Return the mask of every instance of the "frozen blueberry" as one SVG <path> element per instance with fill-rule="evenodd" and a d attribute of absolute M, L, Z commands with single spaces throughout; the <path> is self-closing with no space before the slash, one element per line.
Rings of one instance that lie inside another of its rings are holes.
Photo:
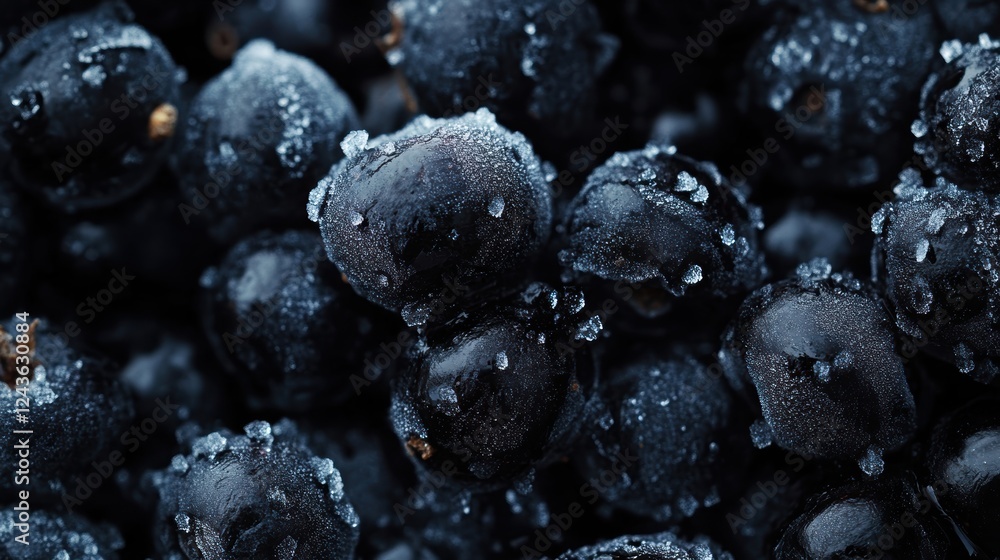
<path fill-rule="evenodd" d="M 0 268 L 3 272 L 0 276 L 0 312 L 5 314 L 15 312 L 14 306 L 20 303 L 18 299 L 25 287 L 25 283 L 29 275 L 29 258 L 31 251 L 28 226 L 29 218 L 28 209 L 21 201 L 17 193 L 4 181 L 0 180 Z"/>
<path fill-rule="evenodd" d="M 271 40 L 280 48 L 299 53 L 313 54 L 325 49 L 330 51 L 337 50 L 330 27 L 332 4 L 321 0 L 298 0 L 290 2 L 269 2 L 260 0 L 238 4 L 218 3 L 213 6 L 214 10 L 212 21 L 208 28 L 207 38 L 209 51 L 219 59 L 230 60 L 242 44 L 258 38 Z"/>
<path fill-rule="evenodd" d="M 245 427 L 246 435 L 236 435 L 228 431 L 216 432 L 183 443 L 191 449 L 189 454 L 175 456 L 168 469 L 154 474 L 153 480 L 160 497 L 155 530 L 157 550 L 162 557 L 179 559 L 240 558 L 259 560 L 278 558 L 321 558 L 333 560 L 352 558 L 359 535 L 359 518 L 345 496 L 341 476 L 331 460 L 315 456 L 309 449 L 298 443 L 294 426 L 286 422 L 273 425 L 256 420 Z"/>
<path fill-rule="evenodd" d="M 765 272 L 762 254 L 758 246 L 758 229 L 763 228 L 758 209 L 747 205 L 743 192 L 732 187 L 712 164 L 698 162 L 677 154 L 674 148 L 649 145 L 644 150 L 618 153 L 591 174 L 584 187 L 572 202 L 567 212 L 567 248 L 560 253 L 560 261 L 570 274 L 577 277 L 596 276 L 618 293 L 625 284 L 640 285 L 644 296 L 627 299 L 630 305 L 646 316 L 655 316 L 669 310 L 671 297 L 725 298 L 748 291 L 759 284 Z"/>
<path fill-rule="evenodd" d="M 930 487 L 936 500 L 947 514 L 988 557 L 1000 556 L 1000 539 L 995 530 L 1000 519 L 1000 401 L 996 398 L 984 398 L 968 404 L 946 417 L 934 431 L 927 459 L 927 467 L 930 473 Z"/>
<path fill-rule="evenodd" d="M 435 308 L 450 304 L 489 284 L 495 284 L 524 269 L 533 260 L 550 234 L 553 202 L 538 159 L 523 136 L 500 127 L 485 109 L 453 119 L 419 118 L 399 132 L 369 140 L 365 131 L 352 132 L 342 145 L 347 155 L 310 194 L 309 216 L 319 223 L 328 255 L 358 294 L 388 309 L 401 311 L 409 325 L 424 323 Z"/>
<path fill-rule="evenodd" d="M 889 560 L 942 560 L 959 557 L 948 553 L 951 545 L 943 520 L 938 517 L 930 497 L 920 493 L 913 475 L 892 476 L 889 480 L 855 482 L 824 492 L 810 499 L 803 513 L 790 522 L 774 551 L 774 560 L 829 559 L 857 559 L 882 558 Z"/>
<path fill-rule="evenodd" d="M 106 359 L 88 351 L 67 346 L 67 336 L 48 321 L 30 319 L 28 324 L 16 317 L 0 326 L 0 369 L 4 383 L 0 388 L 3 409 L 10 412 L 0 416 L 0 441 L 5 449 L 12 450 L 20 437 L 30 439 L 30 495 L 39 500 L 57 499 L 71 484 L 72 477 L 91 467 L 91 462 L 107 460 L 109 453 L 119 448 L 119 440 L 134 416 L 134 404 L 131 396 L 116 377 L 117 373 Z M 7 502 L 25 487 L 15 482 L 16 461 L 10 460 L 0 466 L 0 494 Z M 30 435 L 15 434 L 13 430 L 32 430 Z M 18 400 L 27 396 L 29 407 Z M 19 415 L 14 414 L 15 409 L 28 409 Z"/>
<path fill-rule="evenodd" d="M 579 432 L 586 400 L 592 392 L 593 369 L 586 342 L 595 340 L 602 326 L 598 318 L 585 315 L 583 295 L 577 290 L 557 290 L 535 283 L 518 297 L 465 312 L 449 322 L 431 326 L 410 367 L 397 381 L 392 400 L 392 420 L 396 433 L 424 472 L 445 473 L 451 486 L 490 490 L 529 477 L 533 468 L 550 462 L 566 451 Z"/>
<path fill-rule="evenodd" d="M 173 162 L 186 200 L 180 210 L 184 221 L 199 220 L 220 241 L 231 242 L 243 235 L 268 227 L 278 228 L 301 224 L 306 219 L 303 211 L 309 192 L 342 155 L 339 144 L 349 130 L 357 127 L 357 116 L 351 102 L 332 79 L 309 60 L 274 48 L 268 41 L 253 41 L 238 53 L 232 66 L 205 86 L 193 103 L 181 146 Z"/>
<path fill-rule="evenodd" d="M 568 7 L 555 0 L 519 0 L 512 2 L 497 0 L 394 0 L 390 5 L 397 29 L 387 39 L 387 60 L 402 71 L 424 111 L 433 116 L 453 116 L 484 106 L 494 112 L 502 124 L 519 129 L 559 137 L 577 131 L 590 120 L 596 105 L 596 84 L 599 76 L 615 54 L 618 41 L 602 31 L 597 12 L 588 0 L 578 0 Z"/>
<path fill-rule="evenodd" d="M 3 543 L 2 553 L 4 558 L 10 560 L 118 560 L 124 542 L 118 530 L 111 525 L 103 523 L 95 523 L 77 514 L 69 514 L 31 508 L 29 521 L 24 526 L 25 532 L 19 525 L 18 512 L 9 506 L 0 513 L 0 539 Z"/>
<path fill-rule="evenodd" d="M 590 428 L 593 446 L 579 446 L 579 468 L 584 479 L 601 481 L 602 497 L 616 507 L 660 520 L 679 519 L 693 515 L 696 509 L 718 504 L 727 485 L 735 480 L 731 466 L 742 463 L 750 456 L 749 440 L 739 436 L 738 407 L 726 384 L 721 367 L 709 368 L 690 354 L 679 351 L 674 354 L 648 355 L 611 368 L 602 391 L 598 412 Z M 600 476 L 609 470 L 616 475 L 610 485 Z"/>
<path fill-rule="evenodd" d="M 690 541 L 685 541 L 673 533 L 665 532 L 657 534 L 638 536 L 623 536 L 562 554 L 557 560 L 727 560 L 733 560 L 733 556 L 705 537 L 698 537 Z"/>
<path fill-rule="evenodd" d="M 992 41 L 984 35 L 978 44 L 964 44 L 957 40 L 946 42 L 940 47 L 940 53 L 946 64 L 932 74 L 923 88 L 920 118 L 912 124 L 912 133 L 917 139 L 914 148 L 930 169 L 965 188 L 976 190 L 1000 191 L 1000 142 L 995 131 L 1000 124 L 997 114 L 1000 103 L 997 98 L 1000 87 L 1000 43 Z"/>
<path fill-rule="evenodd" d="M 384 339 L 377 328 L 384 312 L 357 297 L 341 279 L 338 270 L 325 258 L 322 241 L 317 233 L 292 231 L 281 234 L 265 232 L 238 243 L 219 265 L 206 271 L 201 280 L 207 307 L 203 315 L 207 335 L 220 362 L 245 388 L 251 407 L 255 409 L 272 409 L 293 413 L 325 407 L 354 395 L 350 376 L 363 370 L 366 350 Z"/>
<path fill-rule="evenodd" d="M 105 206 L 127 197 L 148 184 L 167 156 L 177 117 L 179 86 L 182 76 L 160 41 L 132 22 L 132 13 L 122 2 L 109 2 L 91 11 L 56 19 L 16 45 L 0 61 L 0 91 L 4 95 L 0 108 L 0 153 L 4 153 L 2 167 L 15 183 L 66 211 Z"/>
<path fill-rule="evenodd" d="M 919 349 L 952 363 L 961 371 L 984 383 L 996 379 L 1000 354 L 1000 331 L 997 327 L 1000 310 L 1000 279 L 996 270 L 1000 263 L 1000 227 L 996 221 L 1000 206 L 992 197 L 980 192 L 965 191 L 939 180 L 937 188 L 926 189 L 915 171 L 902 174 L 896 200 L 884 206 L 872 217 L 872 228 L 877 237 L 872 259 L 874 276 L 891 304 L 902 340 L 900 351 L 905 358 L 912 358 Z"/>
<path fill-rule="evenodd" d="M 778 147 L 771 159 L 780 163 L 776 178 L 803 189 L 840 189 L 865 186 L 894 175 L 907 156 L 910 140 L 909 127 L 916 114 L 920 87 L 930 71 L 939 39 L 931 9 L 921 9 L 903 18 L 895 14 L 888 2 L 845 1 L 831 2 L 811 1 L 796 5 L 793 14 L 781 18 L 755 43 L 746 60 L 742 99 L 743 110 Z"/>
<path fill-rule="evenodd" d="M 869 260 L 866 256 L 869 244 L 864 230 L 845 230 L 845 221 L 836 213 L 829 211 L 833 205 L 812 208 L 796 205 L 789 208 L 773 223 L 768 226 L 763 234 L 762 245 L 776 275 L 784 276 L 794 271 L 799 264 L 818 258 L 826 258 L 836 270 L 849 269 L 867 273 Z"/>
<path fill-rule="evenodd" d="M 756 422 L 751 430 L 755 445 L 762 447 L 774 441 L 783 448 L 821 459 L 846 459 L 856 461 L 868 475 L 878 475 L 883 469 L 882 452 L 898 448 L 912 436 L 917 426 L 914 400 L 907 383 L 902 361 L 896 352 L 891 318 L 876 300 L 872 290 L 850 275 L 832 274 L 828 262 L 819 260 L 800 266 L 795 277 L 762 287 L 745 301 L 724 340 L 723 363 L 735 386 L 746 386 L 756 393 L 764 420 Z"/>

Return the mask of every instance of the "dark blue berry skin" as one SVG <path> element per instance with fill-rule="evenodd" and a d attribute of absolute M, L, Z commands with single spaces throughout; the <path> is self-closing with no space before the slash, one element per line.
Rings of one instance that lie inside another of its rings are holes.
<path fill-rule="evenodd" d="M 387 60 L 401 70 L 424 112 L 434 117 L 451 116 L 484 107 L 495 113 L 502 124 L 525 132 L 531 137 L 564 137 L 579 130 L 592 119 L 597 100 L 596 85 L 598 78 L 615 54 L 618 41 L 603 32 L 596 11 L 589 1 L 576 2 L 569 13 L 555 0 L 518 0 L 512 3 L 499 0 L 458 0 L 423 2 L 411 0 L 396 0 L 389 5 L 400 27 L 390 41 Z"/>
<path fill-rule="evenodd" d="M 552 221 L 552 200 L 537 157 L 523 136 L 500 127 L 486 110 L 456 118 L 435 120 L 421 117 L 397 133 L 368 141 L 366 132 L 353 133 L 343 144 L 348 156 L 311 192 L 309 216 L 319 223 L 328 255 L 359 295 L 388 309 L 401 312 L 410 325 L 425 323 L 438 307 L 447 306 L 527 268 L 549 237 Z"/>
<path fill-rule="evenodd" d="M 559 254 L 567 275 L 583 280 L 592 278 L 607 291 L 613 291 L 640 315 L 651 318 L 664 314 L 680 299 L 722 299 L 746 292 L 758 285 L 765 273 L 762 254 L 758 247 L 758 229 L 763 226 L 757 209 L 748 205 L 742 192 L 730 186 L 714 166 L 675 154 L 674 148 L 651 145 L 643 150 L 618 153 L 592 173 L 566 211 L 567 248 Z"/>
<path fill-rule="evenodd" d="M 825 260 L 801 266 L 795 277 L 769 285 L 753 293 L 742 305 L 733 324 L 724 337 L 723 364 L 733 385 L 745 387 L 755 394 L 765 421 L 755 426 L 755 444 L 766 445 L 770 436 L 784 449 L 822 459 L 856 460 L 867 474 L 876 476 L 882 469 L 881 452 L 898 448 L 912 436 L 916 428 L 915 402 L 908 386 L 901 358 L 897 355 L 890 317 L 876 300 L 872 290 L 850 275 L 833 274 Z"/>
<path fill-rule="evenodd" d="M 658 534 L 637 536 L 624 536 L 561 554 L 557 560 L 722 560 L 732 560 L 733 556 L 705 537 L 698 537 L 690 541 L 685 541 L 673 533 L 666 532 Z"/>
<path fill-rule="evenodd" d="M 395 381 L 391 414 L 394 429 L 423 473 L 446 472 L 449 486 L 480 491 L 495 489 L 530 476 L 534 468 L 550 463 L 562 454 L 578 435 L 594 380 L 592 360 L 585 343 L 595 339 L 601 328 L 599 319 L 586 317 L 582 294 L 575 290 L 558 291 L 536 283 L 514 298 L 473 309 L 444 324 L 429 326 L 425 341 L 419 344 L 410 368 Z"/>
<path fill-rule="evenodd" d="M 35 34 L 55 18 L 93 7 L 99 2 L 95 0 L 83 0 L 79 2 L 67 2 L 63 4 L 42 6 L 37 0 L 9 0 L 0 14 L 0 58 L 14 45 Z"/>
<path fill-rule="evenodd" d="M 1000 278 L 996 275 L 1000 262 L 1000 228 L 995 217 L 1000 208 L 993 197 L 980 192 L 966 191 L 940 181 L 937 187 L 926 190 L 916 173 L 907 173 L 902 176 L 896 200 L 884 206 L 873 218 L 872 228 L 877 236 L 872 258 L 873 275 L 892 306 L 896 325 L 903 339 L 900 350 L 904 357 L 911 357 L 919 350 L 954 364 L 960 371 L 985 384 L 996 378 L 998 371 L 997 359 L 1000 355 L 1000 332 L 997 328 L 1000 309 Z"/>
<path fill-rule="evenodd" d="M 30 496 L 40 501 L 59 500 L 63 490 L 71 487 L 71 478 L 91 468 L 91 462 L 106 460 L 110 452 L 120 448 L 119 438 L 129 426 L 135 412 L 132 397 L 116 376 L 117 372 L 106 359 L 89 351 L 65 345 L 66 337 L 49 322 L 42 319 L 27 333 L 19 333 L 16 329 L 19 320 L 13 319 L 1 325 L 0 334 L 0 367 L 5 385 L 0 387 L 2 406 L 12 413 L 0 416 L 0 441 L 6 449 L 13 449 L 17 436 L 12 430 L 31 429 L 31 450 Z M 28 333 L 34 347 L 28 367 L 30 410 L 27 423 L 17 423 L 13 412 L 15 408 L 25 408 L 15 402 L 23 395 L 16 392 L 16 378 L 20 377 L 16 337 Z M 0 497 L 9 502 L 23 486 L 15 486 L 16 461 L 7 461 L 1 468 Z"/>
<path fill-rule="evenodd" d="M 944 30 L 945 39 L 956 38 L 966 42 L 976 42 L 981 34 L 986 33 L 995 38 L 1000 32 L 1000 6 L 991 0 L 933 0 L 932 4 Z"/>
<path fill-rule="evenodd" d="M 205 224 L 214 238 L 224 243 L 231 243 L 240 237 L 267 227 L 288 227 L 306 223 L 304 209 L 310 191 L 342 155 L 339 144 L 347 132 L 357 127 L 358 118 L 351 102 L 335 82 L 310 60 L 276 49 L 267 41 L 255 41 L 242 49 L 229 68 L 206 85 L 192 104 L 181 144 L 173 162 L 187 206 L 181 207 L 182 219 Z"/>
<path fill-rule="evenodd" d="M 0 313 L 7 314 L 15 312 L 15 306 L 21 304 L 18 298 L 22 293 L 30 273 L 29 264 L 29 256 L 31 251 L 28 208 L 20 199 L 19 194 L 6 182 L 0 180 L 0 271 Z"/>
<path fill-rule="evenodd" d="M 357 297 L 341 279 L 338 271 L 325 257 L 321 237 L 315 232 L 290 231 L 280 234 L 264 232 L 238 243 L 217 267 L 209 268 L 201 278 L 206 307 L 203 315 L 206 333 L 220 363 L 244 387 L 250 408 L 276 410 L 291 414 L 326 408 L 356 394 L 350 377 L 362 374 L 366 352 L 382 341 L 393 339 L 383 328 L 389 321 L 384 312 Z"/>
<path fill-rule="evenodd" d="M 603 470 L 618 468 L 621 472 L 612 484 L 604 484 L 603 498 L 617 508 L 662 521 L 677 520 L 693 515 L 698 508 L 716 505 L 739 478 L 733 476 L 732 465 L 745 463 L 750 454 L 750 443 L 742 432 L 748 422 L 725 381 L 721 368 L 710 369 L 690 353 L 678 352 L 641 356 L 622 363 L 611 363 L 589 429 L 591 441 L 578 446 L 577 462 L 582 476 L 589 480 L 598 480 Z"/>
<path fill-rule="evenodd" d="M 964 44 L 955 39 L 941 45 L 941 55 L 946 62 L 929 77 L 922 91 L 920 118 L 912 124 L 912 133 L 916 137 L 915 152 L 921 156 L 924 164 L 936 173 L 964 188 L 972 190 L 1000 191 L 1000 143 L 995 132 L 1000 123 L 996 115 L 1000 109 L 997 93 L 1000 88 L 1000 44 L 986 40 L 982 43 Z"/>
<path fill-rule="evenodd" d="M 932 10 L 923 8 L 905 17 L 899 17 L 891 10 L 872 9 L 857 2 L 810 2 L 794 3 L 749 51 L 740 101 L 746 115 L 763 133 L 775 139 L 781 147 L 769 160 L 778 164 L 774 179 L 800 188 L 841 190 L 866 186 L 892 177 L 907 157 L 910 143 L 909 127 L 916 115 L 920 88 L 931 70 L 939 41 Z"/>
<path fill-rule="evenodd" d="M 246 435 L 236 435 L 227 431 L 216 432 L 183 443 L 190 453 L 176 456 L 167 469 L 153 474 L 152 481 L 160 494 L 155 531 L 157 549 L 161 557 L 183 559 L 245 558 L 249 560 L 264 560 L 276 558 L 324 558 L 336 560 L 353 558 L 359 534 L 359 519 L 345 495 L 340 474 L 331 460 L 318 457 L 297 441 L 298 435 L 292 423 L 284 422 L 273 425 L 256 420 L 245 427 Z"/>
<path fill-rule="evenodd" d="M 1000 555 L 1000 541 L 995 530 L 1000 519 L 1000 400 L 991 397 L 974 401 L 947 416 L 934 431 L 926 460 L 929 473 L 929 485 L 934 491 L 936 499 L 944 511 L 988 558 Z"/>
<path fill-rule="evenodd" d="M 0 88 L 4 97 L 0 112 L 0 151 L 5 155 L 1 165 L 6 176 L 22 188 L 67 212 L 110 205 L 135 193 L 149 183 L 167 157 L 179 100 L 179 85 L 182 75 L 161 43 L 141 27 L 132 23 L 132 12 L 122 3 L 112 1 L 91 11 L 59 18 L 13 47 L 0 61 Z"/>
<path fill-rule="evenodd" d="M 930 498 L 921 492 L 912 474 L 890 476 L 888 480 L 849 483 L 816 495 L 808 501 L 804 511 L 787 526 L 774 551 L 774 560 L 829 559 L 834 558 L 848 560 L 854 559 L 883 558 L 887 560 L 942 560 L 959 557 L 951 552 L 952 540 L 946 528 L 946 521 L 938 515 Z"/>
<path fill-rule="evenodd" d="M 31 508 L 29 529 L 27 546 L 14 540 L 23 533 L 14 526 L 17 522 L 17 512 L 8 506 L 0 515 L 0 539 L 3 543 L 0 553 L 6 560 L 44 560 L 61 559 L 84 560 L 117 560 L 125 557 L 118 555 L 124 545 L 121 533 L 110 524 L 93 522 L 80 515 Z"/>

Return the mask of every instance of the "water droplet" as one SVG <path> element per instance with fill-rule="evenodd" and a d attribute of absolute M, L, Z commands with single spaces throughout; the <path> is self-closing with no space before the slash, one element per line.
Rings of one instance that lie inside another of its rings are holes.
<path fill-rule="evenodd" d="M 361 214 L 355 211 L 351 211 L 349 214 L 350 220 L 352 225 L 357 227 L 362 225 L 365 221 L 365 217 Z"/>
<path fill-rule="evenodd" d="M 496 218 L 500 218 L 502 216 L 505 206 L 505 202 L 502 196 L 497 195 L 497 196 L 493 198 L 489 204 L 488 208 L 489 214 Z"/>
<path fill-rule="evenodd" d="M 355 157 L 364 151 L 367 147 L 369 136 L 366 130 L 357 130 L 349 133 L 340 144 L 342 150 L 347 158 L 351 158 Z"/>
<path fill-rule="evenodd" d="M 720 236 L 722 241 L 724 245 L 728 246 L 732 246 L 735 241 L 735 232 L 734 228 L 731 224 L 727 224 L 721 229 Z"/>
<path fill-rule="evenodd" d="M 174 519 L 178 530 L 184 533 L 188 533 L 190 530 L 190 520 L 189 516 L 183 513 L 178 513 Z"/>
<path fill-rule="evenodd" d="M 682 278 L 683 282 L 687 284 L 695 284 L 701 281 L 703 277 L 702 274 L 702 269 L 699 265 L 695 264 L 690 267 L 684 274 Z"/>
<path fill-rule="evenodd" d="M 864 473 L 871 477 L 876 477 L 882 473 L 884 469 L 884 462 L 882 456 L 882 451 L 876 446 L 872 445 L 868 449 L 865 456 L 859 460 L 859 466 Z"/>

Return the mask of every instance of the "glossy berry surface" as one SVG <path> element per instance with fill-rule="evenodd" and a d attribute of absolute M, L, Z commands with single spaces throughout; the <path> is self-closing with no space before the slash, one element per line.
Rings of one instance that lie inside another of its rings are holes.
<path fill-rule="evenodd" d="M 775 560 L 839 558 L 844 559 L 882 558 L 893 560 L 934 560 L 952 558 L 946 520 L 939 516 L 930 498 L 920 492 L 912 475 L 906 475 L 875 482 L 857 482 L 829 490 L 811 498 L 803 513 L 794 519 L 785 530 L 774 552 Z"/>
<path fill-rule="evenodd" d="M 804 189 L 841 189 L 865 186 L 895 175 L 906 156 L 910 124 L 916 115 L 919 91 L 932 66 L 939 38 L 931 9 L 920 9 L 899 18 L 885 2 L 882 8 L 869 9 L 866 2 L 809 2 L 793 3 L 753 47 L 746 58 L 743 107 L 748 117 L 781 146 L 773 158 L 781 162 L 780 180 Z"/>
<path fill-rule="evenodd" d="M 618 560 L 732 560 L 732 555 L 722 550 L 714 543 L 704 537 L 697 538 L 692 541 L 686 541 L 674 534 L 669 532 L 657 534 L 638 536 L 625 536 L 568 552 L 558 557 L 558 560 L 601 560 L 605 559 Z"/>
<path fill-rule="evenodd" d="M 4 415 L 0 421 L 3 432 L 2 440 L 6 448 L 13 449 L 17 436 L 12 430 L 28 429 L 34 432 L 30 437 L 34 482 L 30 492 L 39 502 L 64 499 L 64 491 L 72 492 L 71 478 L 91 468 L 91 462 L 106 460 L 109 453 L 120 448 L 119 440 L 125 434 L 134 415 L 134 405 L 131 396 L 117 378 L 117 372 L 108 360 L 93 352 L 66 345 L 67 337 L 51 322 L 43 319 L 30 323 L 29 331 L 18 330 L 19 320 L 13 319 L 0 326 L 0 363 L 4 384 L 0 389 L 0 399 L 7 410 L 26 407 L 16 401 L 24 396 L 17 391 L 19 378 L 28 378 L 30 382 L 27 394 L 31 398 L 27 422 L 18 422 L 15 414 Z M 15 477 L 16 463 L 11 461 L 2 466 L 3 481 L 0 485 L 0 496 L 9 501 L 16 495 Z M 28 335 L 30 352 L 26 355 L 17 351 L 19 335 Z M 28 365 L 22 365 L 19 356 L 29 356 Z M 21 376 L 21 367 L 27 367 L 28 376 Z"/>
<path fill-rule="evenodd" d="M 306 221 L 303 209 L 307 201 L 308 193 L 342 155 L 338 144 L 350 130 L 357 127 L 357 115 L 351 102 L 335 82 L 310 60 L 276 49 L 268 41 L 254 41 L 241 49 L 228 69 L 204 86 L 193 103 L 174 164 L 187 205 L 180 210 L 184 219 L 204 224 L 217 239 L 229 243 L 268 224 L 273 227 L 299 225 Z"/>
<path fill-rule="evenodd" d="M 358 516 L 344 494 L 341 476 L 330 459 L 318 457 L 298 442 L 294 426 L 289 423 L 270 424 L 256 420 L 245 427 L 246 436 L 228 432 L 213 432 L 184 443 L 191 449 L 188 454 L 175 456 L 168 468 L 154 475 L 153 480 L 160 497 L 157 514 L 156 543 L 162 558 L 243 558 L 257 560 L 276 558 L 325 558 L 336 560 L 352 558 L 358 537 Z"/>
<path fill-rule="evenodd" d="M 594 171 L 567 211 L 567 248 L 559 255 L 563 266 L 571 276 L 584 277 L 592 275 L 616 287 L 624 283 L 643 286 L 651 296 L 629 301 L 644 315 L 655 316 L 669 309 L 669 297 L 723 298 L 749 291 L 760 282 L 765 272 L 758 241 L 759 211 L 746 203 L 745 194 L 731 186 L 712 164 L 701 163 L 677 154 L 674 148 L 651 145 L 640 151 L 619 153 Z"/>
<path fill-rule="evenodd" d="M 877 475 L 883 468 L 882 452 L 895 449 L 912 437 L 915 429 L 915 405 L 905 375 L 902 359 L 895 353 L 893 327 L 887 313 L 874 298 L 872 290 L 853 277 L 833 272 L 824 260 L 801 266 L 794 277 L 758 289 L 744 302 L 724 341 L 724 362 L 735 385 L 750 384 L 758 399 L 763 419 L 751 429 L 757 446 L 767 445 L 772 437 L 780 447 L 823 459 L 841 458 L 856 461 L 868 475 Z"/>
<path fill-rule="evenodd" d="M 926 188 L 915 173 L 907 173 L 897 188 L 898 199 L 883 207 L 873 218 L 872 228 L 878 235 L 872 259 L 875 279 L 884 286 L 885 293 L 894 308 L 896 326 L 904 337 L 900 350 L 904 357 L 912 357 L 919 349 L 951 363 L 960 371 L 984 383 L 990 382 L 999 373 L 996 358 L 1000 356 L 1000 335 L 996 328 L 1000 315 L 1000 281 L 996 269 L 1000 261 L 1000 228 L 995 217 L 1000 210 L 993 196 L 959 189 L 941 180 L 936 188 Z"/>
<path fill-rule="evenodd" d="M 432 326 L 407 371 L 396 381 L 391 412 L 393 427 L 417 464 L 427 471 L 446 471 L 454 485 L 488 488 L 506 484 L 557 458 L 578 434 L 593 381 L 593 365 L 585 343 L 595 340 L 601 328 L 600 319 L 585 315 L 583 295 L 573 290 L 557 290 L 535 283 L 513 299 L 467 313 L 445 324 Z"/>
<path fill-rule="evenodd" d="M 495 113 L 502 124 L 558 136 L 578 130 L 596 107 L 596 81 L 615 53 L 616 39 L 602 31 L 596 11 L 589 1 L 577 1 L 568 15 L 561 12 L 558 2 L 551 0 L 519 0 L 512 2 L 493 0 L 436 0 L 432 1 L 396 0 L 389 5 L 398 27 L 388 39 L 387 60 L 401 70 L 425 112 L 433 116 L 454 116 L 483 106 Z"/>
<path fill-rule="evenodd" d="M 946 417 L 934 431 L 927 457 L 927 465 L 930 475 L 929 483 L 943 509 L 962 529 L 973 543 L 988 557 L 1000 554 L 1000 540 L 993 529 L 1000 518 L 1000 402 L 995 398 L 983 398 L 968 404 Z"/>
<path fill-rule="evenodd" d="M 132 21 L 132 12 L 121 2 L 109 2 L 91 11 L 59 18 L 13 46 L 0 60 L 0 85 L 5 97 L 0 114 L 0 150 L 5 154 L 2 166 L 7 177 L 22 188 L 61 209 L 70 211 L 110 205 L 140 190 L 149 183 L 167 155 L 178 116 L 180 73 L 160 41 Z"/>
<path fill-rule="evenodd" d="M 450 119 L 419 118 L 395 134 L 369 140 L 364 132 L 354 132 L 342 144 L 347 157 L 333 168 L 310 195 L 309 216 L 319 223 L 328 255 L 358 294 L 388 309 L 402 312 L 408 324 L 422 324 L 435 306 L 460 298 L 529 264 L 549 236 L 552 220 L 551 198 L 537 157 L 523 136 L 500 127 L 488 111 Z"/>
<path fill-rule="evenodd" d="M 205 330 L 218 358 L 235 380 L 244 387 L 251 407 L 287 411 L 300 411 L 326 407 L 355 394 L 349 379 L 351 372 L 360 372 L 364 366 L 365 352 L 379 342 L 381 311 L 357 297 L 341 279 L 338 271 L 325 257 L 321 239 L 317 233 L 291 231 L 280 234 L 265 232 L 240 242 L 230 251 L 219 265 L 205 271 L 201 283 L 206 303 Z"/>
<path fill-rule="evenodd" d="M 733 436 L 746 426 L 746 422 L 739 422 L 738 405 L 725 382 L 721 368 L 711 369 L 693 356 L 678 352 L 643 357 L 610 370 L 600 399 L 599 410 L 589 427 L 593 444 L 581 444 L 579 464 L 584 478 L 596 481 L 607 468 L 620 470 L 623 474 L 606 487 L 603 498 L 618 508 L 662 520 L 680 519 L 691 516 L 698 508 L 716 506 L 723 491 L 716 483 L 729 477 L 731 465 L 744 462 L 750 454 L 750 443 L 745 437 Z"/>
<path fill-rule="evenodd" d="M 979 43 L 964 44 L 957 40 L 946 42 L 940 47 L 940 55 L 946 64 L 932 74 L 923 88 L 920 118 L 913 123 L 912 132 L 916 138 L 915 149 L 928 167 L 963 188 L 992 191 L 1000 190 L 997 172 L 1000 167 L 1000 143 L 996 138 L 995 131 L 998 125 L 996 92 L 1000 86 L 1000 45 L 985 36 Z"/>

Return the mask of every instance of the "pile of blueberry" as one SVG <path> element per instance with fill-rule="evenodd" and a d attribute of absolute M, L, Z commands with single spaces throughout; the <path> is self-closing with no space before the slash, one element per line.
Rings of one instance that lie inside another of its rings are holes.
<path fill-rule="evenodd" d="M 0 373 L 0 558 L 78 560 L 479 560 L 996 559 L 1000 551 L 1000 6 L 989 0 L 363 0 L 5 0 L 0 19 Z"/>

